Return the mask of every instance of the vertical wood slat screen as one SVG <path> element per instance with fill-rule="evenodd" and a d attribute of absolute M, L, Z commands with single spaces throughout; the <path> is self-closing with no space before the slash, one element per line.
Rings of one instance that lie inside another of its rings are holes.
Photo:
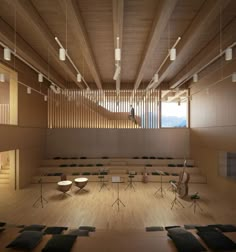
<path fill-rule="evenodd" d="M 152 90 L 148 91 L 144 90 L 123 90 L 118 93 L 114 90 L 63 90 L 60 94 L 56 94 L 51 90 L 48 91 L 48 127 L 51 128 L 158 128 L 158 115 L 159 111 L 158 104 L 158 90 Z M 130 105 L 134 106 L 136 123 L 128 118 L 130 112 Z"/>
<path fill-rule="evenodd" d="M 10 109 L 9 111 L 10 107 L 9 104 L 0 104 L 0 124 L 9 124 L 10 122 Z"/>

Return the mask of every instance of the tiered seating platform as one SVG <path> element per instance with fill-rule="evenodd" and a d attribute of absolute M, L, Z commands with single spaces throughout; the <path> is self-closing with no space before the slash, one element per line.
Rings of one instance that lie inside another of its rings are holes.
<path fill-rule="evenodd" d="M 60 180 L 60 174 L 67 174 L 68 179 L 72 180 L 80 176 L 88 177 L 90 181 L 98 181 L 98 175 L 100 174 L 104 175 L 106 180 L 110 181 L 111 176 L 118 175 L 122 177 L 126 180 L 128 180 L 128 174 L 131 172 L 135 174 L 134 181 L 142 181 L 144 171 L 148 173 L 148 181 L 153 182 L 160 181 L 160 173 L 157 171 L 162 171 L 166 174 L 162 178 L 163 182 L 168 182 L 171 180 L 178 180 L 179 173 L 183 170 L 184 159 L 167 157 L 145 157 L 123 158 L 110 158 L 106 157 L 100 158 L 74 157 L 55 157 L 51 159 L 42 160 L 41 165 L 32 180 L 33 183 L 37 183 L 40 177 L 45 182 L 56 182 Z M 198 167 L 194 166 L 194 161 L 189 159 L 187 163 L 186 171 L 190 174 L 190 183 L 206 183 L 206 177 L 202 175 Z"/>

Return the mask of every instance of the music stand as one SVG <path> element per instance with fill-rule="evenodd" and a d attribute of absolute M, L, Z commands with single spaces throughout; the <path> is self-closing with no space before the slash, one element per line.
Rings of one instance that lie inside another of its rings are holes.
<path fill-rule="evenodd" d="M 160 186 L 154 194 L 155 196 L 160 190 L 161 197 L 164 197 L 163 192 L 164 192 L 162 180 L 162 176 L 166 174 L 162 171 L 157 170 L 156 173 L 157 171 L 160 175 L 161 180 L 160 181 Z"/>
<path fill-rule="evenodd" d="M 116 183 L 117 185 L 117 198 L 112 205 L 112 208 L 116 203 L 118 207 L 118 211 L 119 211 L 119 207 L 120 203 L 125 207 L 125 204 L 120 200 L 119 193 L 119 185 L 121 182 L 121 178 L 118 176 L 112 176 L 112 183 Z"/>
<path fill-rule="evenodd" d="M 34 202 L 33 207 L 35 207 L 38 202 L 40 202 L 43 209 L 44 205 L 44 202 L 47 203 L 49 202 L 43 197 L 42 187 L 43 181 L 42 183 L 42 178 L 40 178 L 38 182 L 40 185 L 40 195 L 38 199 Z"/>
<path fill-rule="evenodd" d="M 101 183 L 99 193 L 103 188 L 107 188 L 105 189 L 110 190 L 105 182 L 105 180 L 104 175 L 99 175 L 98 177 L 100 180 L 100 185 Z"/>
<path fill-rule="evenodd" d="M 128 179 L 128 184 L 125 189 L 126 190 L 129 188 L 134 190 L 135 192 L 134 182 L 133 184 L 133 179 L 135 176 L 136 172 L 134 171 L 130 171 L 128 176 L 129 180 Z"/>
<path fill-rule="evenodd" d="M 183 204 L 178 200 L 177 195 L 177 187 L 175 183 L 171 182 L 171 183 L 175 197 L 174 195 L 174 199 L 171 204 L 171 211 L 173 209 L 174 205 L 178 205 L 178 204 L 184 208 Z"/>
<path fill-rule="evenodd" d="M 197 191 L 195 194 L 191 195 L 191 200 L 193 200 L 192 205 L 191 203 L 190 208 L 193 207 L 194 209 L 194 215 L 195 213 L 197 208 L 198 208 L 202 211 L 204 210 L 201 208 L 199 203 L 198 202 L 199 198 L 200 199 L 199 193 Z"/>

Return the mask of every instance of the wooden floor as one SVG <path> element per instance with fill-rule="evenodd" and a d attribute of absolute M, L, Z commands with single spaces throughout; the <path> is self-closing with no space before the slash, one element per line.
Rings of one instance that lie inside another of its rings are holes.
<path fill-rule="evenodd" d="M 91 225 L 102 230 L 115 230 L 117 231 L 135 229 L 143 230 L 147 226 L 159 225 L 163 226 L 172 225 L 195 224 L 231 223 L 236 224 L 236 202 L 231 198 L 214 192 L 205 184 L 190 184 L 189 189 L 190 193 L 199 192 L 201 199 L 199 202 L 203 211 L 197 210 L 195 214 L 190 206 L 191 202 L 188 200 L 180 200 L 185 207 L 176 206 L 171 211 L 171 203 L 174 198 L 174 193 L 167 191 L 163 198 L 158 193 L 155 197 L 154 194 L 160 184 L 156 183 L 150 183 L 146 184 L 135 182 L 135 192 L 131 189 L 125 190 L 126 184 L 120 184 L 120 197 L 125 206 L 124 208 L 121 204 L 119 212 L 117 205 L 111 206 L 117 196 L 117 189 L 116 185 L 109 184 L 109 191 L 105 188 L 99 192 L 100 186 L 98 182 L 91 182 L 86 185 L 87 192 L 78 193 L 77 187 L 72 187 L 70 194 L 72 196 L 64 196 L 58 191 L 55 184 L 43 184 L 43 195 L 49 202 L 42 208 L 39 202 L 36 208 L 31 206 L 39 196 L 39 184 L 30 185 L 29 187 L 19 191 L 9 191 L 6 189 L 1 189 L 0 194 L 0 221 L 17 224 L 29 224 L 38 223 L 48 225 L 60 225 L 71 227 L 77 227 L 81 225 Z M 164 188 L 167 188 L 170 184 L 164 183 Z"/>

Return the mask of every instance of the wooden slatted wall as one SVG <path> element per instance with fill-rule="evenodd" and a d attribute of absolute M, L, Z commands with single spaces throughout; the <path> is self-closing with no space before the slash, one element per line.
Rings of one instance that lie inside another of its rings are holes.
<path fill-rule="evenodd" d="M 60 94 L 56 94 L 51 90 L 49 90 L 48 97 L 48 127 L 51 128 L 158 128 L 158 90 L 152 90 L 148 91 L 142 90 L 138 90 L 134 91 L 130 90 L 123 90 L 118 93 L 114 90 L 97 90 L 93 91 L 89 90 L 63 90 Z M 128 118 L 130 112 L 130 105 L 134 106 L 136 123 Z"/>

